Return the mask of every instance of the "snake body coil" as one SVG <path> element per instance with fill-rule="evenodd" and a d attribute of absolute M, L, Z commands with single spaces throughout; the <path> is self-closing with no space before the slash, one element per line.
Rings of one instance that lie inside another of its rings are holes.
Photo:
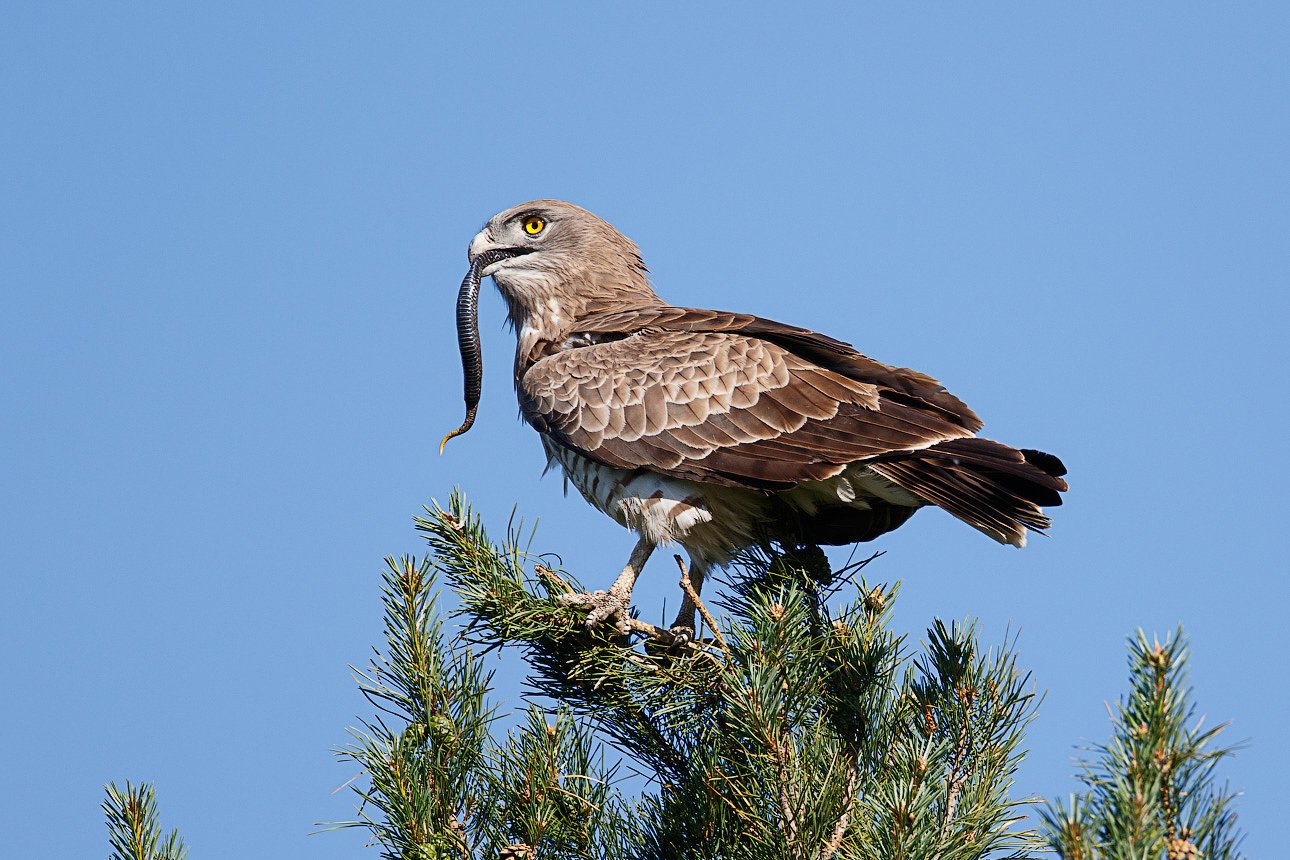
<path fill-rule="evenodd" d="M 495 249 L 481 254 L 473 259 L 469 270 L 461 283 L 456 306 L 456 319 L 458 342 L 464 376 L 464 394 L 466 413 L 463 423 L 444 437 L 440 446 L 440 454 L 450 439 L 467 432 L 473 425 L 481 396 L 483 367 L 481 345 L 478 327 L 478 297 L 484 268 L 500 260 L 514 256 L 514 252 L 503 249 Z"/>

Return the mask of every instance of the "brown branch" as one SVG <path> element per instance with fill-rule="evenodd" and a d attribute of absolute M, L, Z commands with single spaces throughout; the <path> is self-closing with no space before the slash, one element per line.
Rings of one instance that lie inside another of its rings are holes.
<path fill-rule="evenodd" d="M 460 853 L 463 860 L 470 860 L 471 854 L 467 834 L 460 820 L 455 815 L 449 819 L 448 827 L 459 840 Z"/>
<path fill-rule="evenodd" d="M 940 835 L 942 841 L 946 838 L 956 813 L 960 792 L 968 774 L 967 761 L 971 754 L 971 745 L 969 716 L 966 712 L 956 740 L 954 758 L 947 781 L 947 791 L 945 813 Z"/>
<path fill-rule="evenodd" d="M 533 566 L 535 573 L 549 584 L 559 587 L 562 593 L 569 594 L 575 593 L 573 587 L 565 580 L 548 567 L 540 563 L 535 563 Z"/>
<path fill-rule="evenodd" d="M 848 777 L 842 812 L 828 841 L 818 856 L 818 860 L 830 860 L 837 852 L 848 828 L 850 815 L 854 811 L 856 798 L 856 790 L 858 786 L 859 768 L 853 764 Z"/>
<path fill-rule="evenodd" d="M 789 759 L 791 755 L 793 738 L 785 700 L 782 698 L 778 716 L 778 727 L 769 729 L 764 735 L 763 742 L 769 750 L 775 764 L 777 781 L 778 798 L 783 819 L 783 828 L 789 850 L 788 855 L 793 860 L 804 857 L 799 841 L 797 816 L 793 808 L 789 790 L 790 786 Z M 760 717 L 762 710 L 755 694 L 750 693 L 750 704 Z M 783 684 L 784 693 L 788 692 L 786 680 Z"/>
<path fill-rule="evenodd" d="M 787 763 L 784 758 L 783 744 L 771 743 L 771 749 L 776 765 L 779 799 L 784 822 L 785 835 L 790 849 L 790 856 L 794 858 L 799 857 L 797 820 L 789 796 L 789 777 Z"/>
<path fill-rule="evenodd" d="M 673 556 L 681 572 L 680 586 L 694 604 L 708 627 L 712 632 L 727 660 L 733 659 L 730 650 L 715 620 L 701 600 L 691 581 L 688 569 L 680 555 Z"/>

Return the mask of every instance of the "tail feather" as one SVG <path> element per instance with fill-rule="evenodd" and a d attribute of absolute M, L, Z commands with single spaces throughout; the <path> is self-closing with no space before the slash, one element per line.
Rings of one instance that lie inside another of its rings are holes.
<path fill-rule="evenodd" d="M 1041 533 L 1050 526 L 1050 520 L 1042 511 L 1042 506 L 1058 506 L 1068 486 L 1062 476 L 1067 472 L 1060 459 L 1050 454 L 1029 449 L 1017 449 L 986 439 L 967 438 L 943 442 L 929 448 L 869 464 L 872 469 L 915 495 L 943 509 L 998 541 L 1020 547 L 1025 545 L 1027 529 Z"/>

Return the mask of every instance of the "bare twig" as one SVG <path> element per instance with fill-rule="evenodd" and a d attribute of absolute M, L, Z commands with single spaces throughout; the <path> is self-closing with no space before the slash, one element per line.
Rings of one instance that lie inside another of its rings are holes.
<path fill-rule="evenodd" d="M 564 593 L 569 594 L 574 592 L 573 587 L 565 580 L 544 564 L 539 563 L 535 563 L 532 568 L 536 574 L 549 584 L 556 586 Z"/>
<path fill-rule="evenodd" d="M 838 850 L 848 828 L 850 815 L 854 811 L 859 773 L 859 768 L 853 765 L 848 776 L 842 811 L 829 840 L 818 855 L 818 860 L 830 860 Z"/>
<path fill-rule="evenodd" d="M 666 629 L 635 618 L 628 618 L 627 623 L 631 631 L 643 635 L 652 641 L 667 647 L 678 647 L 711 660 L 715 663 L 719 663 L 708 644 L 696 639 L 679 645 L 677 635 Z"/>
<path fill-rule="evenodd" d="M 789 793 L 790 778 L 786 758 L 785 742 L 792 736 L 786 735 L 777 741 L 772 737 L 770 747 L 776 766 L 779 799 L 785 835 L 789 848 L 789 856 L 795 860 L 801 856 L 800 847 L 798 843 L 798 832 L 797 819 Z"/>
<path fill-rule="evenodd" d="M 956 740 L 954 755 L 949 776 L 947 778 L 947 789 L 945 814 L 941 829 L 941 837 L 942 841 L 946 838 L 953 823 L 961 790 L 968 773 L 968 760 L 971 754 L 970 717 L 965 713 Z"/>
<path fill-rule="evenodd" d="M 627 661 L 641 670 L 657 674 L 661 671 L 657 665 L 646 657 L 630 651 L 626 655 Z"/>
<path fill-rule="evenodd" d="M 718 625 L 701 600 L 691 581 L 688 569 L 680 555 L 673 556 L 681 572 L 680 585 L 699 612 L 705 623 L 712 632 L 727 660 L 733 657 Z"/>
<path fill-rule="evenodd" d="M 461 856 L 464 860 L 470 860 L 471 852 L 469 847 L 468 836 L 460 820 L 455 815 L 449 819 L 448 825 L 459 841 L 459 845 Z"/>

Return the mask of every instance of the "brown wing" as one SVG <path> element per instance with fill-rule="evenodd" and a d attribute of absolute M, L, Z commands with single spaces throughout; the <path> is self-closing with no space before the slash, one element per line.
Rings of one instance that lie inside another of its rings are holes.
<path fill-rule="evenodd" d="M 641 468 L 700 481 L 775 489 L 836 475 L 850 462 L 895 452 L 921 449 L 941 441 L 971 436 L 974 416 L 927 377 L 890 369 L 820 335 L 817 349 L 837 352 L 836 364 L 847 373 L 820 364 L 774 340 L 731 331 L 666 330 L 678 320 L 655 320 L 624 338 L 555 353 L 535 363 L 521 376 L 520 395 L 524 415 L 535 427 L 594 460 L 623 469 Z M 625 328 L 611 329 L 607 320 L 591 331 L 622 334 Z M 750 317 L 726 316 L 749 330 Z M 788 336 L 802 337 L 813 333 L 787 329 Z M 864 379 L 868 364 L 877 369 Z M 629 331 L 639 320 L 625 321 Z"/>
<path fill-rule="evenodd" d="M 918 405 L 942 412 L 946 418 L 972 432 L 980 430 L 984 423 L 963 402 L 948 392 L 936 379 L 914 370 L 889 366 L 863 355 L 850 345 L 819 333 L 751 315 L 692 308 L 682 308 L 663 305 L 634 310 L 596 315 L 579 320 L 579 331 L 591 333 L 627 333 L 653 328 L 669 331 L 741 333 L 773 343 L 812 363 L 853 380 L 883 387 L 888 398 L 921 401 Z"/>

